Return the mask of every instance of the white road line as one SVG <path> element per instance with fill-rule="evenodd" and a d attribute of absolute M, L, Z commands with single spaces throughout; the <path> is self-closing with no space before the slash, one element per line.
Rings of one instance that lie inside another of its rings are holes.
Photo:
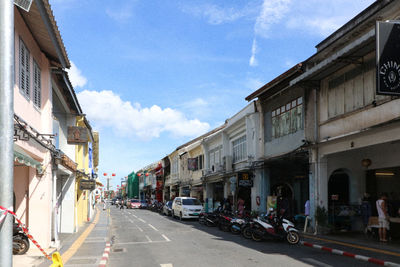
<path fill-rule="evenodd" d="M 135 218 L 138 218 L 136 215 L 132 214 Z"/>
<path fill-rule="evenodd" d="M 148 224 L 150 227 L 156 231 L 158 231 L 158 229 L 153 226 L 154 225 Z"/>
<path fill-rule="evenodd" d="M 130 242 L 128 242 L 114 243 L 117 245 L 129 245 L 144 244 L 148 244 L 163 243 L 167 243 L 167 241 L 160 240 L 162 241 L 154 241 L 150 242 L 146 241 Z"/>
<path fill-rule="evenodd" d="M 136 225 L 137 228 L 142 232 L 143 232 L 143 228 L 142 230 L 139 226 Z"/>
<path fill-rule="evenodd" d="M 172 241 L 166 236 L 167 235 L 162 234 L 163 238 L 168 242 Z"/>
<path fill-rule="evenodd" d="M 166 264 L 160 264 L 161 267 L 172 267 L 174 266 L 170 263 Z"/>
<path fill-rule="evenodd" d="M 141 221 L 144 223 L 145 223 L 147 222 L 140 218 L 137 219 Z"/>
<path fill-rule="evenodd" d="M 132 223 L 134 222 L 130 219 L 128 220 Z"/>
<path fill-rule="evenodd" d="M 145 236 L 148 241 L 148 242 L 152 242 L 152 240 L 148 237 L 150 236 L 145 235 Z"/>

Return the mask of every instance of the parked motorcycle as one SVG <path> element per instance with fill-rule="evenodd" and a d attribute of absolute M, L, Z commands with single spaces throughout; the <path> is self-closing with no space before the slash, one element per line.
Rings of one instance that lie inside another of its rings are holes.
<path fill-rule="evenodd" d="M 220 209 L 216 209 L 215 211 L 207 213 L 205 212 L 200 213 L 199 218 L 199 223 L 204 224 L 210 227 L 213 226 L 217 226 L 219 223 Z"/>
<path fill-rule="evenodd" d="M 279 218 L 274 214 L 267 216 L 261 216 L 253 220 L 253 224 L 251 228 L 252 233 L 252 237 L 254 241 L 260 241 L 264 239 L 284 239 L 290 244 L 294 245 L 300 242 L 300 237 L 297 229 L 295 228 L 293 223 L 288 220 L 283 218 Z"/>
<path fill-rule="evenodd" d="M 21 227 L 16 223 L 14 223 L 13 226 L 13 254 L 16 255 L 22 255 L 26 253 L 29 249 L 30 245 L 29 240 L 25 233 L 23 231 Z"/>
<path fill-rule="evenodd" d="M 219 216 L 219 222 L 218 226 L 220 230 L 227 232 L 231 230 L 232 221 L 234 217 L 234 216 L 232 213 L 228 212 L 222 212 Z"/>

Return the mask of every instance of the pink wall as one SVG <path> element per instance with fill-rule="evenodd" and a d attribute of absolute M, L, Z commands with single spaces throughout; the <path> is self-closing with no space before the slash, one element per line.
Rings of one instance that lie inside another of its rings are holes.
<path fill-rule="evenodd" d="M 52 117 L 50 63 L 46 57 L 41 51 L 16 8 L 15 9 L 15 75 L 14 98 L 14 112 L 40 133 L 47 134 L 52 133 Z M 25 220 L 33 237 L 37 240 L 42 247 L 49 247 L 51 239 L 51 213 L 52 177 L 51 156 L 49 151 L 37 144 L 35 140 L 32 139 L 28 141 L 19 141 L 15 142 L 31 156 L 42 163 L 45 171 L 41 177 L 36 174 L 36 169 L 29 167 L 14 167 L 14 183 L 17 200 L 17 215 Z M 20 39 L 23 40 L 30 53 L 30 72 L 31 96 L 29 100 L 23 95 L 19 89 L 19 49 Z M 35 107 L 32 100 L 33 68 L 33 58 L 37 63 L 41 70 L 41 109 Z M 29 193 L 28 203 L 24 199 L 27 190 Z"/>

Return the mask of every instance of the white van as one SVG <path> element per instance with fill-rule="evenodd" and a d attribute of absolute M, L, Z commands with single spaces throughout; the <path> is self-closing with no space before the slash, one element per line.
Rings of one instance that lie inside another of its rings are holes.
<path fill-rule="evenodd" d="M 172 218 L 179 217 L 181 221 L 182 219 L 187 218 L 198 218 L 203 208 L 201 203 L 198 199 L 189 197 L 176 197 L 173 202 L 172 207 Z"/>

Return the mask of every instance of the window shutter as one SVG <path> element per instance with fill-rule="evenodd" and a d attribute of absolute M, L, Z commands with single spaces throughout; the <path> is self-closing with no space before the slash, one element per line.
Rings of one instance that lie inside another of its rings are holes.
<path fill-rule="evenodd" d="M 20 47 L 19 60 L 19 72 L 20 82 L 19 80 L 20 89 L 24 94 L 25 96 L 29 98 L 30 96 L 30 81 L 29 68 L 29 64 L 30 54 L 22 40 L 20 38 L 20 44 L 19 49 Z"/>
<path fill-rule="evenodd" d="M 37 63 L 34 61 L 33 67 L 34 65 L 33 72 L 33 80 L 34 84 L 33 89 L 34 89 L 33 94 L 33 100 L 35 105 L 40 108 L 41 106 L 41 71 Z"/>

